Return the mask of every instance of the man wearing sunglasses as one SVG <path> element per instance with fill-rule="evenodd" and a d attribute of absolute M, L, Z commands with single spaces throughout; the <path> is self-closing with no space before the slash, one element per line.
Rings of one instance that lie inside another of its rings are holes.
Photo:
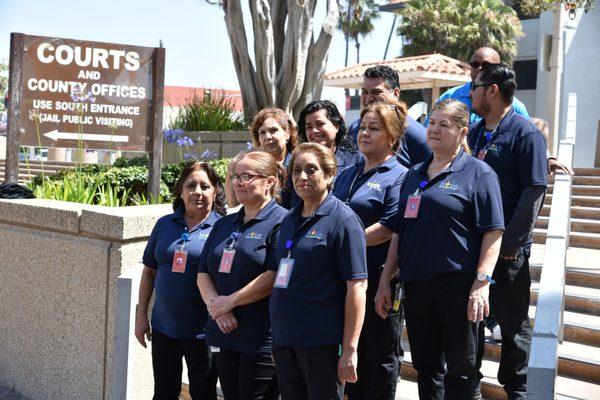
<path fill-rule="evenodd" d="M 496 50 L 488 47 L 482 47 L 475 51 L 469 62 L 471 69 L 471 81 L 460 86 L 449 89 L 440 96 L 438 102 L 443 100 L 449 98 L 461 101 L 471 109 L 472 107 L 472 101 L 470 97 L 470 92 L 472 85 L 481 69 L 491 64 L 497 64 L 501 62 L 500 57 Z M 512 105 L 516 113 L 528 118 L 529 115 L 524 104 L 514 96 Z M 479 122 L 482 118 L 471 111 L 470 119 L 470 123 Z M 428 117 L 423 125 L 427 126 L 429 121 Z"/>

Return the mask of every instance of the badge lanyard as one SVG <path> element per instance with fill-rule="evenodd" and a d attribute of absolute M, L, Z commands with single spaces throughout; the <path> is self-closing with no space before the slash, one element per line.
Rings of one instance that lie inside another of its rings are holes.
<path fill-rule="evenodd" d="M 287 256 L 281 259 L 278 268 L 274 284 L 274 287 L 285 289 L 288 287 L 289 282 L 293 269 L 295 260 L 292 257 L 292 252 L 294 244 L 294 240 L 300 231 L 314 218 L 314 214 L 303 222 L 293 235 L 291 240 L 286 241 L 285 245 L 287 252 Z"/>
<path fill-rule="evenodd" d="M 185 273 L 186 268 L 188 251 L 185 248 L 185 244 L 190 240 L 189 233 L 183 233 L 181 237 L 181 243 L 175 251 L 172 263 L 172 272 L 179 273 Z"/>
<path fill-rule="evenodd" d="M 397 281 L 395 289 L 395 294 L 392 308 L 394 312 L 398 312 L 400 308 L 403 297 L 404 292 L 404 288 L 402 283 Z"/>
<path fill-rule="evenodd" d="M 419 210 L 421 198 L 421 194 L 429 182 L 426 180 L 422 180 L 419 184 L 419 186 L 411 196 L 409 196 L 407 202 L 404 214 L 404 218 L 415 219 L 417 218 Z"/>
<path fill-rule="evenodd" d="M 496 129 L 495 129 L 491 132 L 487 132 L 485 136 L 486 136 L 486 142 L 484 146 L 477 152 L 477 157 L 478 159 L 483 161 L 491 144 L 492 140 L 495 136 Z M 476 147 L 477 148 L 479 144 L 479 135 L 478 137 Z"/>
<path fill-rule="evenodd" d="M 360 174 L 360 171 L 356 174 L 350 186 L 350 189 L 347 196 L 345 201 L 343 202 L 347 205 L 349 205 L 353 195 L 355 194 L 362 185 L 372 176 L 373 176 L 376 171 L 376 168 L 373 168 L 365 174 Z M 364 177 L 365 178 L 365 182 L 362 182 L 360 185 L 355 186 L 356 182 L 359 178 L 363 178 Z"/>
<path fill-rule="evenodd" d="M 240 232 L 232 232 L 229 239 L 230 242 L 224 250 L 223 250 L 218 271 L 218 272 L 228 274 L 232 271 L 231 270 L 236 251 L 235 247 L 234 247 L 240 236 Z"/>

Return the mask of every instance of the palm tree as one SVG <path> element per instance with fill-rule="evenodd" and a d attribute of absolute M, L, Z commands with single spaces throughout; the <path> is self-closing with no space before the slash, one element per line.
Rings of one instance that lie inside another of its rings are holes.
<path fill-rule="evenodd" d="M 457 59 L 466 61 L 477 48 L 484 46 L 492 47 L 497 50 L 504 62 L 511 63 L 517 51 L 517 39 L 522 35 L 521 24 L 514 10 L 501 0 L 413 0 L 400 12 L 403 17 L 397 33 L 404 38 L 403 52 L 405 56 L 433 53 L 440 53 Z"/>
<path fill-rule="evenodd" d="M 360 63 L 360 38 L 369 35 L 374 29 L 373 21 L 380 17 L 379 7 L 375 0 L 347 0 L 345 9 L 343 5 L 340 13 L 339 28 L 345 35 L 346 45 L 345 66 L 348 66 L 349 42 L 351 38 L 354 41 L 356 49 L 356 62 Z"/>

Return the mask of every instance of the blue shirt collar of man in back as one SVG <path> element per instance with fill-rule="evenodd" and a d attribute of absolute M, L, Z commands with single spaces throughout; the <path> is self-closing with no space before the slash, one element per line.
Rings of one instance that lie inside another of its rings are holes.
<path fill-rule="evenodd" d="M 206 219 L 201 223 L 193 229 L 201 228 L 205 228 L 211 226 L 213 226 L 220 217 L 213 211 L 211 211 Z M 172 219 L 177 221 L 186 226 L 186 223 L 184 217 L 185 213 L 185 209 L 182 205 L 176 209 L 172 215 Z"/>
<path fill-rule="evenodd" d="M 458 155 L 457 155 L 448 168 L 441 172 L 452 172 L 450 173 L 459 172 L 464 170 L 466 164 L 471 156 L 469 155 L 461 148 Z M 433 159 L 433 154 L 427 160 L 420 164 L 415 167 L 415 171 L 422 175 L 427 175 L 427 170 Z"/>

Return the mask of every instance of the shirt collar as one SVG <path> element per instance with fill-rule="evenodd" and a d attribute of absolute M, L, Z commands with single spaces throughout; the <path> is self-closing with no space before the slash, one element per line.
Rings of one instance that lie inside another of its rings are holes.
<path fill-rule="evenodd" d="M 214 226 L 215 222 L 220 218 L 214 211 L 211 211 L 205 220 L 194 228 L 200 227 L 205 228 L 210 226 Z M 185 213 L 185 209 L 183 206 L 179 206 L 174 212 L 171 217 L 172 219 L 177 221 L 186 226 L 185 217 L 184 219 Z"/>
<path fill-rule="evenodd" d="M 467 162 L 470 156 L 461 148 L 458 154 L 451 163 L 449 167 L 441 172 L 449 172 L 453 173 L 462 171 L 464 169 Z M 424 162 L 414 168 L 419 174 L 423 175 L 427 175 L 427 170 L 433 159 L 433 154 L 431 154 Z"/>
<path fill-rule="evenodd" d="M 336 202 L 337 198 L 333 196 L 332 191 L 330 191 L 325 199 L 319 206 L 315 212 L 314 215 L 324 216 L 329 215 Z M 301 211 L 303 207 L 303 201 L 302 199 L 290 210 L 290 214 L 294 214 L 297 220 L 301 215 Z"/>
<path fill-rule="evenodd" d="M 393 154 L 389 159 L 385 161 L 376 167 L 375 168 L 377 172 L 382 172 L 390 170 L 394 168 L 399 163 Z M 366 161 L 364 157 L 360 157 L 362 158 L 357 162 L 356 162 L 355 166 L 357 173 L 362 174 L 364 170 L 365 163 Z"/>
<path fill-rule="evenodd" d="M 276 208 L 278 204 L 274 198 L 272 198 L 258 213 L 252 220 L 260 221 L 268 219 Z M 236 221 L 241 222 L 243 225 L 243 221 L 245 214 L 245 207 L 242 207 L 237 213 Z"/>
<path fill-rule="evenodd" d="M 501 134 L 509 130 L 512 125 L 513 121 L 515 117 L 515 112 L 514 107 L 511 106 L 507 114 L 504 116 L 495 130 L 495 134 Z M 483 117 L 479 122 L 477 126 L 477 131 L 480 135 L 485 129 L 485 120 Z"/>

